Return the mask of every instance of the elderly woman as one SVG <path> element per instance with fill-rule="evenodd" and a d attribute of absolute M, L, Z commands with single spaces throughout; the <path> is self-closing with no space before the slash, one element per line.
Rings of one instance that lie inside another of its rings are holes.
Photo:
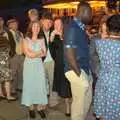
<path fill-rule="evenodd" d="M 108 32 L 108 38 L 104 39 L 100 39 L 96 40 L 96 48 L 99 56 L 100 62 L 100 70 L 99 74 L 98 79 L 95 90 L 94 105 L 94 111 L 96 115 L 97 119 L 104 120 L 119 120 L 120 118 L 120 15 L 113 15 L 108 19 L 106 24 Z"/>

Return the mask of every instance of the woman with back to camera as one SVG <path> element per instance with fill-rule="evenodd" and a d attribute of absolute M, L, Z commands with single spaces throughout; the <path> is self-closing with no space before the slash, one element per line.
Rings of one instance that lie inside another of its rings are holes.
<path fill-rule="evenodd" d="M 23 43 L 24 47 L 24 52 L 26 57 L 25 57 L 23 73 L 23 89 L 22 100 L 22 104 L 29 107 L 29 110 L 30 118 L 34 118 L 36 117 L 35 110 L 35 105 L 37 105 L 36 108 L 38 112 L 42 118 L 45 118 L 46 116 L 44 112 L 44 108 L 45 110 L 47 103 L 48 105 L 47 95 L 47 91 L 45 75 L 44 69 L 43 65 L 42 60 L 41 58 L 46 55 L 46 51 L 45 46 L 44 39 L 39 36 L 40 28 L 40 23 L 37 21 L 30 23 L 26 37 Z"/>
<path fill-rule="evenodd" d="M 63 34 L 63 23 L 61 19 L 60 18 L 56 18 L 54 21 L 54 30 L 51 35 L 51 42 L 53 42 L 54 50 L 54 54 L 53 52 L 55 64 L 54 75 L 54 77 L 53 90 L 57 92 L 59 96 L 65 99 L 66 113 L 65 115 L 69 117 L 70 116 L 71 102 L 71 96 L 72 98 L 71 92 L 70 85 L 69 81 L 65 78 L 64 71 L 64 47 L 63 43 L 64 45 Z"/>
<path fill-rule="evenodd" d="M 109 18 L 108 19 L 106 23 L 108 33 L 108 37 L 105 39 L 100 39 L 96 40 L 96 46 L 100 61 L 100 70 L 99 74 L 98 79 L 95 90 L 94 105 L 94 111 L 96 115 L 97 119 L 102 120 L 119 120 L 120 118 L 120 15 L 114 15 Z"/>

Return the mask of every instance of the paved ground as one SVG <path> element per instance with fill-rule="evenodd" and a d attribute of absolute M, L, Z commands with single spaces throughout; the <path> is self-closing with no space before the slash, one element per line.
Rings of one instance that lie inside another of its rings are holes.
<path fill-rule="evenodd" d="M 20 105 L 20 100 L 16 101 L 17 102 L 8 103 L 8 102 L 4 100 L 5 101 L 0 101 L 0 120 L 30 120 L 28 116 L 28 113 L 26 108 Z M 47 120 L 70 120 L 70 118 L 67 118 L 64 114 L 64 104 L 62 100 L 61 103 L 57 106 L 53 108 L 47 110 Z M 94 120 L 96 119 L 92 116 L 92 112 L 90 113 L 89 114 L 87 120 Z M 38 114 L 37 117 L 35 120 L 42 120 L 39 116 Z"/>

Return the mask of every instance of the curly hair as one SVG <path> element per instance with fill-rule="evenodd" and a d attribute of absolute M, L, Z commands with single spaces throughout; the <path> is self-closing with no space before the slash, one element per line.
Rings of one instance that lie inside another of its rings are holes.
<path fill-rule="evenodd" d="M 117 14 L 112 16 L 107 20 L 106 26 L 107 24 L 108 32 L 111 33 L 120 33 L 120 15 Z"/>

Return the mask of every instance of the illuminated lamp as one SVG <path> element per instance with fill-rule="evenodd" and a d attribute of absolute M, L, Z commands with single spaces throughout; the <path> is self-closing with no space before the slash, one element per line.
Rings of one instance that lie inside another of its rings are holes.
<path fill-rule="evenodd" d="M 78 2 L 70 2 L 66 3 L 56 3 L 42 6 L 44 7 L 42 8 L 55 9 L 63 9 L 72 8 L 76 9 L 78 4 L 80 3 Z M 94 8 L 101 7 L 105 7 L 106 6 L 106 2 L 104 1 L 89 1 L 89 4 L 92 5 L 90 6 Z"/>

